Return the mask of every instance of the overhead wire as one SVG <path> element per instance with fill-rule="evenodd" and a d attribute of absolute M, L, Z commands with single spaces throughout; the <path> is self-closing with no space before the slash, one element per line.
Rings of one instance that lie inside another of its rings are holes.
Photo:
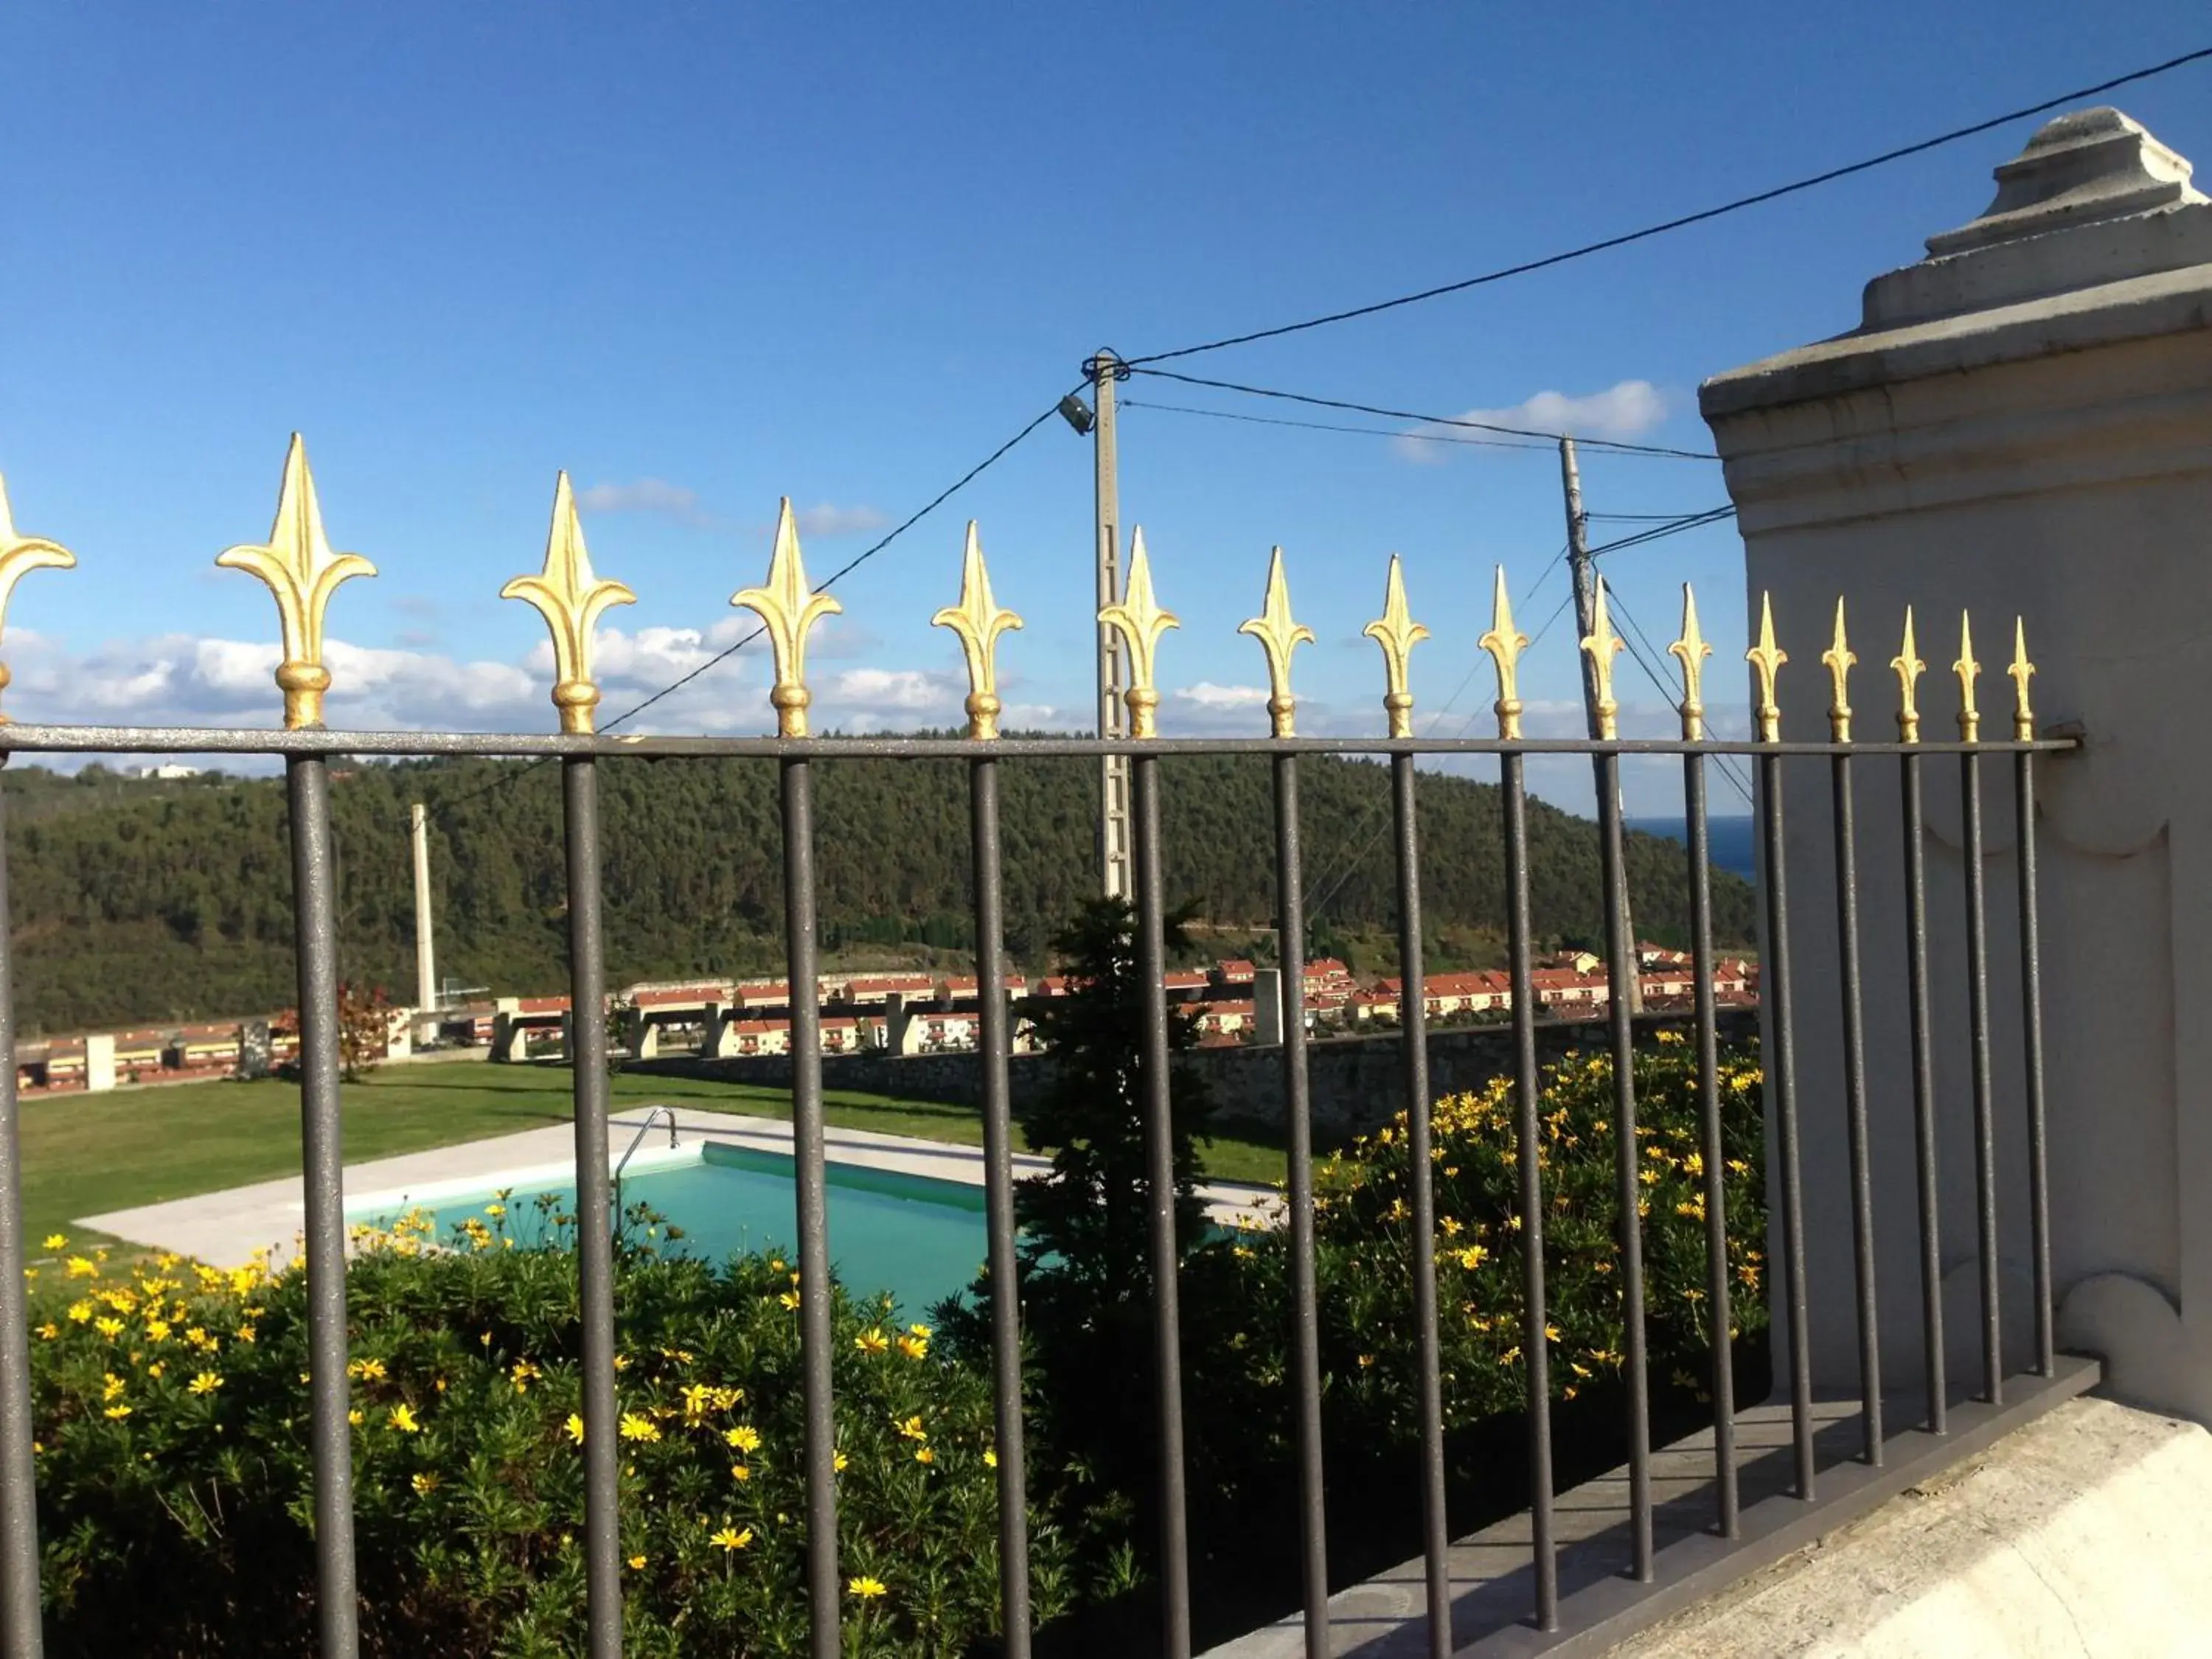
<path fill-rule="evenodd" d="M 1553 444 L 1571 434 L 1583 448 L 1608 453 L 1704 461 L 1718 459 L 1715 453 L 1631 442 L 1627 441 L 1583 436 L 1464 416 L 1445 416 L 1182 374 L 1176 371 L 1130 366 L 1130 373 L 1245 395 L 1413 422 L 1424 425 L 1479 431 L 1519 438 L 1544 440 Z"/>
<path fill-rule="evenodd" d="M 1255 424 L 1438 443 L 1551 453 L 1553 446 L 1546 442 L 1465 436 L 1454 434 L 1411 433 L 1389 428 L 1301 421 L 1133 398 L 1121 401 L 1121 410 L 1135 408 L 1202 416 Z"/>
<path fill-rule="evenodd" d="M 1667 702 L 1673 704 L 1675 691 L 1664 680 L 1656 665 L 1656 659 L 1664 654 L 1645 633 L 1613 583 L 1601 576 L 1610 602 L 1610 608 L 1627 623 L 1632 637 L 1624 636 L 1622 641 L 1639 667 Z M 1716 766 L 1749 808 L 1754 802 L 1747 780 L 1738 772 L 1734 756 L 1715 755 Z"/>
<path fill-rule="evenodd" d="M 2014 122 L 2152 78 L 2212 57 L 2212 46 L 2207 46 L 1855 161 L 1637 229 L 1594 240 L 1558 252 L 1407 294 L 1286 324 L 1244 332 L 1125 360 L 1132 367 L 1159 362 L 1302 332 L 1383 313 L 1557 266 L 1686 228 L 1907 159 Z"/>

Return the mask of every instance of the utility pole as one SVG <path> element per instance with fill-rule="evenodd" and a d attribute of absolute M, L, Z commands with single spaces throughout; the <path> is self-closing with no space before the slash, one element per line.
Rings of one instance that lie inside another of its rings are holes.
<path fill-rule="evenodd" d="M 1115 383 L 1123 371 L 1115 354 L 1102 349 L 1090 363 L 1096 398 L 1094 546 L 1097 562 L 1097 607 L 1102 611 L 1123 599 L 1115 428 Z M 1102 789 L 1098 846 L 1103 893 L 1109 897 L 1135 898 L 1131 874 L 1129 762 L 1126 756 L 1111 755 L 1102 758 Z M 1127 735 L 1126 654 L 1117 632 L 1102 623 L 1098 627 L 1098 736 L 1115 739 Z"/>
<path fill-rule="evenodd" d="M 416 952 L 418 988 L 416 1006 L 425 1013 L 434 1012 L 439 1006 L 437 981 L 434 975 L 434 948 L 426 808 L 417 802 L 411 806 L 410 815 L 415 902 Z"/>
<path fill-rule="evenodd" d="M 1584 509 L 1574 440 L 1564 434 L 1559 441 L 1566 520 L 1568 558 L 1572 580 L 1578 640 L 1595 635 L 1597 577 L 1589 547 L 1587 513 Z M 1579 651 L 1588 734 L 1593 741 L 1601 738 L 1600 694 L 1595 659 L 1589 653 Z M 1620 873 L 1620 905 L 1632 951 L 1636 944 L 1625 860 Z M 1630 963 L 1627 981 L 1632 1014 L 1643 1012 L 1639 963 Z M 1595 789 L 1606 787 L 1602 761 L 1593 757 Z M 1616 811 L 1620 803 L 1616 791 Z"/>

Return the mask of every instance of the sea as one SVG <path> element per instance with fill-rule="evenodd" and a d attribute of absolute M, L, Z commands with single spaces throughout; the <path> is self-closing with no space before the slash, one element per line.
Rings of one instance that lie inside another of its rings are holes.
<path fill-rule="evenodd" d="M 1751 816 L 1709 815 L 1707 823 L 1711 861 L 1714 866 L 1751 880 L 1754 876 L 1755 821 Z M 1626 828 L 1687 844 L 1687 820 L 1684 817 L 1630 817 L 1624 819 Z"/>

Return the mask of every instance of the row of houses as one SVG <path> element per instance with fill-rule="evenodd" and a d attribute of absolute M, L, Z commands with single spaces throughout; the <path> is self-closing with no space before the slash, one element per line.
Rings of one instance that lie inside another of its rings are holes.
<path fill-rule="evenodd" d="M 283 1065 L 296 1054 L 297 1036 L 282 1022 L 269 1018 L 202 1023 L 19 1043 L 15 1055 L 18 1090 L 33 1094 L 112 1088 L 118 1084 L 228 1076 Z M 652 1057 L 666 1048 L 723 1057 L 788 1054 L 793 1026 L 788 982 L 761 979 L 632 985 L 609 999 L 621 1025 L 615 1040 L 634 1057 Z M 824 975 L 816 1024 L 824 1054 L 879 1051 L 916 1054 L 972 1050 L 981 1040 L 981 982 L 974 975 Z M 388 1052 L 402 1054 L 416 1045 L 489 1051 L 493 1060 L 518 1060 L 567 1052 L 570 1019 L 568 997 L 503 997 L 433 1012 L 395 1010 Z M 1247 959 L 1231 958 L 1165 975 L 1165 994 L 1206 1044 L 1280 1041 L 1279 975 Z M 1302 983 L 1308 1029 L 1320 1035 L 1394 1025 L 1403 1017 L 1403 981 L 1392 976 L 1362 984 L 1342 960 L 1327 957 L 1305 963 Z M 1553 1016 L 1603 1010 L 1611 993 L 1603 963 L 1586 951 L 1547 957 L 1531 975 L 1539 1007 Z M 1511 976 L 1500 970 L 1432 974 L 1425 981 L 1425 1012 L 1431 1022 L 1505 1016 L 1513 1007 Z M 1695 995 L 1694 971 L 1686 954 L 1648 945 L 1639 949 L 1639 978 L 1646 1008 L 1689 1006 Z M 1757 1001 L 1757 967 L 1740 959 L 1717 963 L 1713 993 L 1723 1006 Z M 1009 1000 L 1062 996 L 1071 988 L 1065 976 L 1009 975 L 1001 982 Z M 1012 1040 L 1018 1051 L 1037 1046 L 1030 1023 L 1018 1018 Z"/>

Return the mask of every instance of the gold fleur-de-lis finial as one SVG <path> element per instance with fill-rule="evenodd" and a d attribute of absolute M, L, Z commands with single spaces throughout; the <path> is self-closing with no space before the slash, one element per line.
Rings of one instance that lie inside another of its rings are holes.
<path fill-rule="evenodd" d="M 1745 654 L 1754 671 L 1759 684 L 1759 700 L 1755 710 L 1759 738 L 1763 744 L 1779 741 L 1780 709 L 1777 702 L 1776 684 L 1779 669 L 1790 658 L 1775 642 L 1770 594 L 1763 593 L 1760 630 L 1758 641 Z"/>
<path fill-rule="evenodd" d="M 1408 687 L 1407 668 L 1412 647 L 1430 636 L 1428 629 L 1411 618 L 1405 596 L 1400 558 L 1394 553 L 1389 562 L 1383 616 L 1364 627 L 1364 635 L 1376 641 L 1386 659 L 1386 694 L 1383 703 L 1389 718 L 1389 735 L 1393 738 L 1411 738 L 1413 699 Z"/>
<path fill-rule="evenodd" d="M 76 564 L 75 556 L 58 544 L 43 538 L 21 536 L 15 530 L 3 477 L 0 477 L 0 629 L 4 627 L 5 611 L 15 585 L 26 572 L 40 568 L 71 568 Z M 3 663 L 0 663 L 0 690 L 5 688 L 12 677 Z M 0 714 L 0 723 L 5 723 L 6 716 Z"/>
<path fill-rule="evenodd" d="M 1497 672 L 1498 696 L 1494 706 L 1501 739 L 1517 740 L 1522 737 L 1521 717 L 1524 708 L 1517 692 L 1517 660 L 1522 652 L 1530 643 L 1527 636 L 1517 630 L 1510 610 L 1505 574 L 1501 564 L 1495 570 L 1492 627 L 1478 640 L 1479 647 L 1492 656 Z"/>
<path fill-rule="evenodd" d="M 2030 696 L 2029 679 L 2037 671 L 2026 653 L 2023 618 L 2015 617 L 2015 658 L 2005 672 L 2014 682 L 2016 689 L 2014 722 L 2015 740 L 2030 743 L 2034 738 L 2034 721 Z"/>
<path fill-rule="evenodd" d="M 1970 613 L 1962 611 L 1960 655 L 1952 666 L 1959 680 L 1960 691 L 1960 706 L 1957 718 L 1962 742 L 1978 742 L 1979 715 L 1976 702 L 1976 682 L 1981 671 L 1981 665 L 1974 659 L 1972 647 Z"/>
<path fill-rule="evenodd" d="M 1679 706 L 1683 738 L 1694 742 L 1705 737 L 1704 708 L 1701 695 L 1703 661 L 1712 653 L 1712 648 L 1701 634 L 1692 588 L 1686 582 L 1683 589 L 1683 616 L 1680 636 L 1668 647 L 1668 653 L 1675 657 L 1682 667 L 1685 698 Z"/>
<path fill-rule="evenodd" d="M 1832 702 L 1829 715 L 1833 741 L 1839 744 L 1850 742 L 1852 712 L 1848 701 L 1847 681 L 1849 671 L 1858 660 L 1849 648 L 1845 634 L 1844 600 L 1839 596 L 1835 614 L 1833 641 L 1828 650 L 1823 653 L 1820 659 L 1828 668 L 1832 680 Z"/>
<path fill-rule="evenodd" d="M 1156 738 L 1156 711 L 1159 700 L 1155 675 L 1156 648 L 1160 637 L 1169 629 L 1181 627 L 1179 617 L 1158 606 L 1155 599 L 1143 533 L 1140 526 L 1133 531 L 1130 567 L 1123 600 L 1099 610 L 1098 622 L 1119 631 L 1127 645 L 1131 660 L 1131 682 L 1123 698 L 1131 717 L 1131 737 L 1140 739 Z"/>
<path fill-rule="evenodd" d="M 1283 739 L 1294 735 L 1295 702 L 1291 687 L 1291 658 L 1297 644 L 1315 642 L 1316 636 L 1310 628 L 1293 621 L 1280 547 L 1273 550 L 1261 616 L 1243 622 L 1237 631 L 1257 638 L 1267 656 L 1271 690 L 1268 705 L 1273 737 Z"/>
<path fill-rule="evenodd" d="M 595 577 L 577 513 L 568 474 L 559 472 L 542 574 L 516 576 L 501 587 L 501 598 L 526 601 L 538 611 L 550 629 L 556 661 L 556 679 L 551 694 L 564 733 L 587 734 L 595 731 L 595 709 L 601 695 L 592 674 L 592 637 L 598 619 L 609 606 L 635 603 L 635 594 L 622 581 Z"/>
<path fill-rule="evenodd" d="M 1912 613 L 1910 605 L 1905 611 L 1900 654 L 1889 664 L 1899 678 L 1901 703 L 1898 717 L 1900 741 L 1910 744 L 1919 742 L 1919 713 L 1917 704 L 1917 682 L 1927 666 L 1917 655 Z"/>
<path fill-rule="evenodd" d="M 1597 692 L 1595 705 L 1599 738 L 1611 741 L 1618 737 L 1618 704 L 1613 691 L 1613 672 L 1615 658 L 1626 646 L 1610 623 L 1606 583 L 1601 577 L 1595 584 L 1592 633 L 1580 640 L 1580 648 L 1590 657 Z"/>
<path fill-rule="evenodd" d="M 275 677 L 285 696 L 285 725 L 289 729 L 321 726 L 322 701 L 331 678 L 323 662 L 325 612 L 338 584 L 355 576 L 374 576 L 374 567 L 358 553 L 333 551 L 327 540 L 302 438 L 295 432 L 290 440 L 275 521 L 267 544 L 233 545 L 216 556 L 216 565 L 247 571 L 270 587 L 279 610 L 283 654 Z"/>
<path fill-rule="evenodd" d="M 769 571 L 764 586 L 744 588 L 732 595 L 730 604 L 752 610 L 759 616 L 771 643 L 775 673 L 771 701 L 778 714 L 780 737 L 801 739 L 808 735 L 807 709 L 811 696 L 805 683 L 805 653 L 808 634 L 823 617 L 842 613 L 842 605 L 830 594 L 812 591 L 807 578 L 790 500 L 781 501 Z"/>
<path fill-rule="evenodd" d="M 975 521 L 970 520 L 967 527 L 960 599 L 957 605 L 939 609 L 932 618 L 933 625 L 950 629 L 960 640 L 971 685 L 964 707 L 969 718 L 969 737 L 979 740 L 994 739 L 999 734 L 997 719 L 1002 707 L 995 686 L 995 649 L 1000 633 L 1024 627 L 1021 617 L 997 605 L 993 596 Z"/>

